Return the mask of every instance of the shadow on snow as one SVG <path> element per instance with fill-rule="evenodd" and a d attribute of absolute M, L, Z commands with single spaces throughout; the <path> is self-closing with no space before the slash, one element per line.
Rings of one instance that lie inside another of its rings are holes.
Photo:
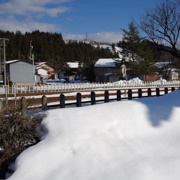
<path fill-rule="evenodd" d="M 160 97 L 153 97 L 138 99 L 137 101 L 142 103 L 146 105 L 148 107 L 149 115 L 149 119 L 151 122 L 153 126 L 159 126 L 161 121 L 165 120 L 165 121 L 169 120 L 170 117 L 172 113 L 174 107 L 180 107 L 180 92 L 179 90 Z"/>

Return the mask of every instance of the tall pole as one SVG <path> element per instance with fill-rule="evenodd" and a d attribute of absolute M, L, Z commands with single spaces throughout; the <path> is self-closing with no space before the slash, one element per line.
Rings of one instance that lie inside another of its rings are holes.
<path fill-rule="evenodd" d="M 6 59 L 5 46 L 5 39 L 3 39 L 4 49 L 3 47 L 4 51 L 4 84 L 6 85 L 7 84 L 6 81 Z"/>
<path fill-rule="evenodd" d="M 86 31 L 86 42 L 88 39 L 88 35 Z"/>
<path fill-rule="evenodd" d="M 6 85 L 7 84 L 6 79 L 6 49 L 5 48 L 6 44 L 5 44 L 7 40 L 10 40 L 5 38 L 0 38 L 1 41 L 3 41 L 3 49 L 4 53 L 3 51 L 4 59 L 4 85 Z"/>
<path fill-rule="evenodd" d="M 33 84 L 35 83 L 35 75 L 34 74 L 35 74 L 34 61 L 34 54 L 32 54 L 33 67 Z"/>
<path fill-rule="evenodd" d="M 30 41 L 30 62 L 32 58 L 32 52 L 33 46 L 32 45 L 32 41 Z"/>
<path fill-rule="evenodd" d="M 33 46 L 32 45 L 32 41 L 30 41 L 30 61 L 32 61 L 33 65 L 33 85 L 35 82 L 35 78 L 34 73 L 35 75 L 34 62 L 34 54 L 32 54 Z"/>
<path fill-rule="evenodd" d="M 5 38 L 0 38 L 0 41 L 3 41 L 3 49 L 4 53 L 3 51 L 4 59 L 4 78 L 5 92 L 5 100 L 6 106 L 8 106 L 8 102 L 7 95 L 8 91 L 7 93 L 8 88 L 7 90 L 8 87 L 5 85 L 7 84 L 6 79 L 6 48 L 5 50 L 6 43 L 5 45 L 6 41 L 6 40 L 10 40 Z"/>
<path fill-rule="evenodd" d="M 2 71 L 1 58 L 2 60 L 1 55 L 1 45 L 2 45 L 0 41 L 0 78 L 1 76 Z"/>

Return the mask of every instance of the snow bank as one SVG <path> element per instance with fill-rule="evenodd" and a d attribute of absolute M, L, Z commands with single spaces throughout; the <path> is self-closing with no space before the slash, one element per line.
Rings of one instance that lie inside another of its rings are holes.
<path fill-rule="evenodd" d="M 180 115 L 180 93 L 177 91 L 162 97 L 144 98 L 139 100 L 129 101 L 115 102 L 77 108 L 72 108 L 49 110 L 48 115 L 43 122 L 47 127 L 49 131 L 45 138 L 38 144 L 24 151 L 18 158 L 16 162 L 16 172 L 8 179 L 13 180 L 30 180 L 34 179 L 41 180 L 130 180 L 146 180 L 159 179 L 167 180 L 178 179 L 180 176 L 179 166 L 180 168 L 180 144 L 179 140 L 180 134 L 180 123 L 179 119 Z"/>
<path fill-rule="evenodd" d="M 163 79 L 159 80 L 154 82 L 161 83 L 167 83 L 167 80 Z"/>
<path fill-rule="evenodd" d="M 114 82 L 116 84 L 123 85 L 124 83 L 124 85 L 128 84 L 132 84 L 132 85 L 136 83 L 137 84 L 141 84 L 139 85 L 143 84 L 143 81 L 141 80 L 137 77 L 135 78 L 128 80 L 130 81 L 122 80 Z"/>
<path fill-rule="evenodd" d="M 129 84 L 128 85 L 138 84 L 140 85 L 144 84 L 144 81 L 139 79 L 138 77 L 131 79 L 127 81 L 126 80 L 122 80 L 114 82 L 116 84 L 125 85 Z M 165 79 L 159 79 L 161 80 L 153 81 L 153 84 L 162 84 L 167 83 L 169 82 Z M 173 81 L 174 83 L 179 81 Z"/>
<path fill-rule="evenodd" d="M 143 84 L 143 81 L 141 80 L 137 77 L 136 78 L 130 79 L 129 82 L 132 83 L 130 82 L 135 83 Z"/>

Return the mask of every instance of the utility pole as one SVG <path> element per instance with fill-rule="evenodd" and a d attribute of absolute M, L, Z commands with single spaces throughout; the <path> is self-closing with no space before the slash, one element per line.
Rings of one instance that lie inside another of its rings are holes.
<path fill-rule="evenodd" d="M 88 33 L 86 31 L 86 42 L 88 39 Z"/>
<path fill-rule="evenodd" d="M 34 54 L 32 54 L 33 46 L 32 45 L 32 41 L 30 41 L 30 58 L 29 56 L 31 62 L 32 60 L 33 63 L 33 85 L 35 81 L 34 72 L 35 74 L 34 63 Z"/>
<path fill-rule="evenodd" d="M 29 56 L 31 62 L 32 56 L 32 49 L 33 51 L 32 41 L 30 41 L 30 58 Z"/>
<path fill-rule="evenodd" d="M 6 41 L 10 40 L 5 38 L 0 38 L 0 41 L 3 42 L 3 49 L 4 63 L 4 85 L 6 85 L 7 84 L 6 79 L 6 48 L 5 50 L 6 45 Z"/>
<path fill-rule="evenodd" d="M 3 49 L 4 53 L 3 51 L 4 61 L 4 78 L 5 92 L 5 102 L 7 107 L 8 105 L 7 92 L 7 88 L 9 88 L 5 85 L 7 85 L 6 78 L 6 50 L 5 49 L 6 45 L 6 41 L 10 40 L 5 38 L 0 38 L 0 42 L 2 43 L 3 41 Z"/>
<path fill-rule="evenodd" d="M 2 59 L 1 54 L 1 49 L 2 43 L 0 41 L 0 80 L 3 80 L 1 79 L 2 71 L 2 63 L 1 65 L 2 61 L 1 63 Z"/>

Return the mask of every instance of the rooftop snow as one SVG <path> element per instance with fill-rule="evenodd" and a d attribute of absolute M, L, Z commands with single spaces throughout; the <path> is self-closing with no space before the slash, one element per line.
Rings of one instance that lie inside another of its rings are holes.
<path fill-rule="evenodd" d="M 6 64 L 9 64 L 14 63 L 20 61 L 18 60 L 9 60 L 11 61 L 6 61 Z"/>
<path fill-rule="evenodd" d="M 47 62 L 36 62 L 35 64 L 38 66 L 40 66 L 46 63 Z"/>
<path fill-rule="evenodd" d="M 156 65 L 155 66 L 158 68 L 163 68 L 163 67 L 168 65 L 170 63 L 168 62 L 158 62 L 154 64 Z"/>
<path fill-rule="evenodd" d="M 78 68 L 79 67 L 79 63 L 77 62 L 67 62 L 68 66 L 71 68 Z"/>
<path fill-rule="evenodd" d="M 115 64 L 116 60 L 121 60 L 118 58 L 115 59 L 109 58 L 104 59 L 106 58 L 102 59 L 100 59 L 95 63 L 95 67 L 116 67 L 116 62 Z"/>

